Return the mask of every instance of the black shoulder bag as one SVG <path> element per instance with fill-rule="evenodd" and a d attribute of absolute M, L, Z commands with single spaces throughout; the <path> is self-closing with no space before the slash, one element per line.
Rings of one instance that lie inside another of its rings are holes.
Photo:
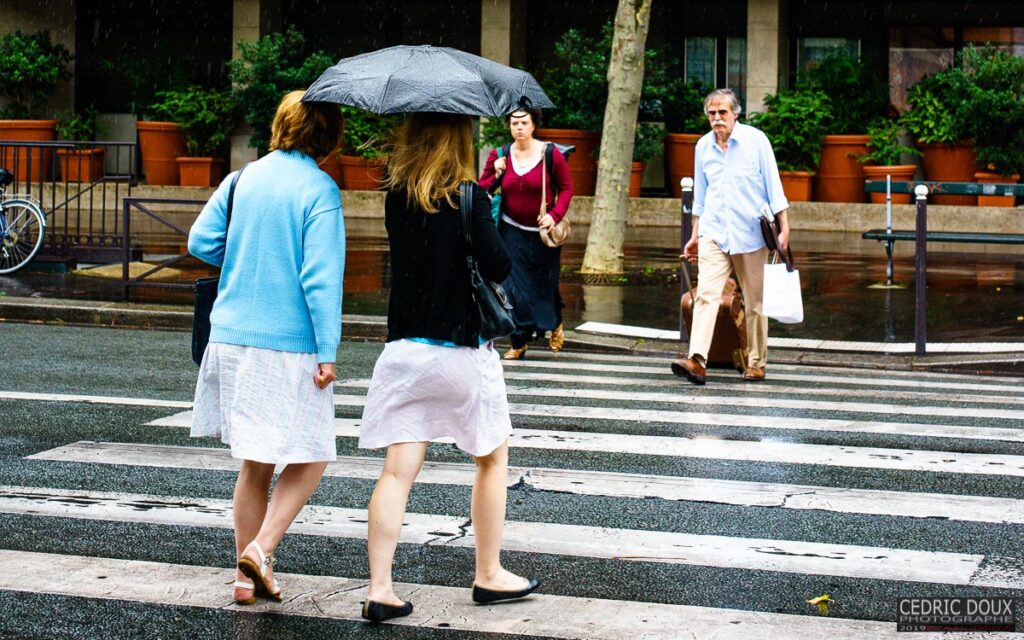
<path fill-rule="evenodd" d="M 504 290 L 499 284 L 488 281 L 482 278 L 472 251 L 472 217 L 473 199 L 471 183 L 465 182 L 460 185 L 460 216 L 467 249 L 466 262 L 470 276 L 471 291 L 480 318 L 480 337 L 486 340 L 491 340 L 507 336 L 516 329 L 512 314 L 512 306 Z"/>
<path fill-rule="evenodd" d="M 210 315 L 217 296 L 220 276 L 196 279 L 194 287 L 195 293 L 192 338 L 192 359 L 196 364 L 200 365 L 208 344 L 211 330 Z M 227 250 L 227 233 L 231 221 L 235 188 L 239 178 L 245 167 L 244 165 L 235 175 L 230 183 L 226 213 L 225 238 L 225 258 Z"/>

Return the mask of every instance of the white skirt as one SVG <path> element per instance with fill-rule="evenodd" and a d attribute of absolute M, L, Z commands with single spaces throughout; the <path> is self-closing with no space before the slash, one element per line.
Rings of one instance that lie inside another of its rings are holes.
<path fill-rule="evenodd" d="M 443 438 L 454 438 L 457 447 L 476 457 L 488 455 L 508 439 L 512 431 L 502 366 L 492 343 L 475 348 L 438 346 L 407 340 L 388 342 L 374 367 L 360 428 L 359 447 L 371 449 L 386 447 L 394 443 L 431 441 Z"/>
<path fill-rule="evenodd" d="M 191 437 L 218 437 L 230 447 L 234 458 L 274 464 L 304 463 L 337 460 L 333 385 L 321 390 L 313 382 L 318 366 L 316 354 L 296 353 L 210 342 L 202 360 L 196 389 L 191 430 Z"/>

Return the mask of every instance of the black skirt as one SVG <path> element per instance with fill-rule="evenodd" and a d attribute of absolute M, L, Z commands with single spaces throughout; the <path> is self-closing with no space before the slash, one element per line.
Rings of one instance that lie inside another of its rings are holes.
<path fill-rule="evenodd" d="M 543 244 L 538 232 L 524 230 L 501 221 L 499 232 L 511 259 L 513 269 L 503 285 L 511 299 L 517 329 L 511 338 L 514 347 L 518 347 L 531 339 L 535 333 L 539 335 L 556 328 L 562 321 L 561 315 L 562 303 L 559 292 L 560 256 L 562 247 L 550 248 Z"/>

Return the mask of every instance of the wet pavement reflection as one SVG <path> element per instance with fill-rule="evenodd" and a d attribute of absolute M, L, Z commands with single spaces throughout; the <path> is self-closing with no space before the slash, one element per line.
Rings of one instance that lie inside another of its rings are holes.
<path fill-rule="evenodd" d="M 896 288 L 876 288 L 885 281 L 885 252 L 879 243 L 862 240 L 858 234 L 794 232 L 794 253 L 802 281 L 805 323 L 786 326 L 771 320 L 770 335 L 795 338 L 906 342 L 914 339 L 914 261 L 912 243 L 897 244 L 895 271 Z M 972 245 L 933 245 L 929 246 L 928 335 L 929 342 L 1024 341 L 1024 248 Z M 678 328 L 679 318 L 678 230 L 662 228 L 630 229 L 625 252 L 626 272 L 623 276 L 591 277 L 578 274 L 585 247 L 581 244 L 564 247 L 561 292 L 566 306 L 564 316 L 567 327 L 593 321 L 666 329 Z M 348 314 L 386 315 L 390 274 L 388 249 L 379 224 L 372 221 L 354 221 L 349 227 L 345 284 L 344 311 Z M 120 281 L 79 275 L 29 271 L 0 278 L 0 291 L 3 295 L 108 300 L 121 299 Z M 188 290 L 140 289 L 133 290 L 132 301 L 189 305 L 192 296 Z M 200 265 L 186 262 L 177 280 L 185 283 L 207 273 Z M 585 239 L 586 227 L 575 228 L 575 238 Z"/>

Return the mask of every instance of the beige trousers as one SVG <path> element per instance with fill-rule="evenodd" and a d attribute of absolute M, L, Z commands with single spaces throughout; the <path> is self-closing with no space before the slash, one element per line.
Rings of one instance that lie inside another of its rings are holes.
<path fill-rule="evenodd" d="M 709 237 L 701 237 L 699 241 L 698 258 L 699 273 L 693 312 L 692 330 L 689 345 L 689 356 L 699 355 L 706 359 L 711 343 L 723 291 L 731 272 L 735 270 L 742 292 L 745 310 L 748 345 L 747 367 L 765 367 L 766 359 L 768 322 L 762 311 L 763 289 L 763 270 L 767 260 L 768 251 L 765 247 L 753 252 L 733 255 L 727 254 Z"/>

